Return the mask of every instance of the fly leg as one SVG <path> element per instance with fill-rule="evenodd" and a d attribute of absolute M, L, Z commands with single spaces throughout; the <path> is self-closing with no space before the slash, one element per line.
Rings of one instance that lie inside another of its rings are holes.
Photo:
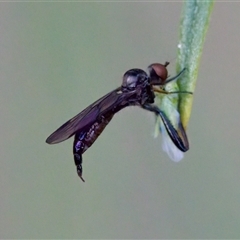
<path fill-rule="evenodd" d="M 142 107 L 144 109 L 155 113 L 156 115 L 160 115 L 160 116 L 165 127 L 167 131 L 169 136 L 178 149 L 182 151 L 182 152 L 186 152 L 189 148 L 188 139 L 187 141 L 187 136 L 182 125 L 181 121 L 179 121 L 178 126 L 179 129 L 181 134 L 179 135 L 178 131 L 176 130 L 164 112 L 157 107 L 157 106 L 149 104 L 143 104 Z M 182 139 L 181 137 L 182 135 Z"/>
<path fill-rule="evenodd" d="M 85 143 L 84 145 L 83 140 L 84 138 L 86 133 L 84 132 L 79 133 L 75 134 L 73 147 L 73 151 L 74 159 L 77 171 L 77 173 L 80 178 L 84 183 L 85 181 L 82 176 L 83 169 L 82 168 L 82 152 L 83 154 Z"/>

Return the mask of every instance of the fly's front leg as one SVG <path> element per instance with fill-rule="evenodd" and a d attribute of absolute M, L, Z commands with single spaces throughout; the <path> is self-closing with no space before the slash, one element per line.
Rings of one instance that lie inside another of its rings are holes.
<path fill-rule="evenodd" d="M 160 93 L 163 94 L 167 94 L 165 95 L 170 94 L 189 94 L 193 95 L 193 93 L 188 91 L 175 91 L 169 92 L 165 90 L 158 87 L 153 86 L 152 88 L 154 92 Z"/>
<path fill-rule="evenodd" d="M 86 134 L 85 132 L 83 132 L 75 134 L 73 147 L 73 151 L 74 159 L 77 171 L 77 173 L 80 178 L 84 183 L 85 181 L 82 176 L 83 169 L 82 168 L 82 154 L 84 150 L 85 146 L 83 140 Z"/>

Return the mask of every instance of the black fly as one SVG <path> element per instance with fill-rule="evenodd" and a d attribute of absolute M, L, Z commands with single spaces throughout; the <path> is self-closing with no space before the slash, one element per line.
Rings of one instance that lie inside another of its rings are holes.
<path fill-rule="evenodd" d="M 168 134 L 172 141 L 179 150 L 183 152 L 187 151 L 189 147 L 187 136 L 182 125 L 181 121 L 179 121 L 179 125 L 176 130 L 164 112 L 154 105 L 155 92 L 166 94 L 173 93 L 164 91 L 164 86 L 171 81 L 177 79 L 185 69 L 184 69 L 174 77 L 168 78 L 168 72 L 166 67 L 170 63 L 166 62 L 164 65 L 157 63 L 152 64 L 148 67 L 149 75 L 144 71 L 140 69 L 132 69 L 127 71 L 123 76 L 122 85 L 104 96 L 90 105 L 77 115 L 65 123 L 49 136 L 46 141 L 49 144 L 55 144 L 63 141 L 74 135 L 73 151 L 74 159 L 78 175 L 84 182 L 82 175 L 82 155 L 95 141 L 113 117 L 115 113 L 128 106 L 138 106 L 144 109 L 152 112 L 161 117 L 163 123 Z M 176 93 L 184 93 L 182 92 L 173 92 Z"/>

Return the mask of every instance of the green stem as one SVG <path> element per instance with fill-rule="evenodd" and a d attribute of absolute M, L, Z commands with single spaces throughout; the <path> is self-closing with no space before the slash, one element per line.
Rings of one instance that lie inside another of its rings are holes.
<path fill-rule="evenodd" d="M 182 14 L 181 19 L 180 31 L 180 35 L 177 64 L 177 72 L 184 68 L 188 68 L 182 76 L 177 82 L 178 87 L 180 91 L 187 91 L 194 92 L 198 73 L 200 60 L 207 30 L 209 25 L 209 19 L 213 8 L 214 0 L 188 0 L 184 2 Z M 189 94 L 179 94 L 178 110 L 179 110 L 181 116 L 181 120 L 185 129 L 186 129 L 190 117 L 193 99 L 193 96 Z"/>

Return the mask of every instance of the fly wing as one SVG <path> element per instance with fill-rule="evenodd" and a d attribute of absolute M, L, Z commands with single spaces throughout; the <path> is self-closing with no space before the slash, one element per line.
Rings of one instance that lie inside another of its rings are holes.
<path fill-rule="evenodd" d="M 51 144 L 55 144 L 63 141 L 69 138 L 73 135 L 78 131 L 83 129 L 93 124 L 100 115 L 109 110 L 114 106 L 118 105 L 122 102 L 124 98 L 123 93 L 119 93 L 117 92 L 121 89 L 120 87 L 116 89 L 107 94 L 89 106 L 77 115 L 65 123 L 49 136 L 46 140 L 47 143 Z"/>

